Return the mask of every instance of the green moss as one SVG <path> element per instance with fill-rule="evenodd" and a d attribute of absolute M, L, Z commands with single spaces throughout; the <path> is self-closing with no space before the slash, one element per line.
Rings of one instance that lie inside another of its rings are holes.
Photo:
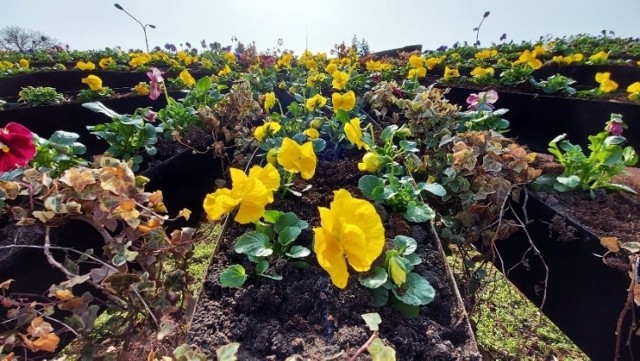
<path fill-rule="evenodd" d="M 555 358 L 561 360 L 588 360 L 587 356 L 574 344 L 532 303 L 523 295 L 494 267 L 490 267 L 487 271 L 488 275 L 486 279 L 489 282 L 477 296 L 480 301 L 478 306 L 471 317 L 476 326 L 476 336 L 479 347 L 495 360 L 549 360 Z M 454 269 L 459 269 L 459 263 L 450 256 L 449 261 Z"/>

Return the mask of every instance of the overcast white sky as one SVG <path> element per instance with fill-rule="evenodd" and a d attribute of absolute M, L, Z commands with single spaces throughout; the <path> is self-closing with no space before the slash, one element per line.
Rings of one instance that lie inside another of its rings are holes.
<path fill-rule="evenodd" d="M 235 36 L 245 43 L 255 41 L 259 51 L 275 47 L 279 38 L 283 39 L 284 47 L 300 53 L 305 47 L 305 34 L 308 41 L 308 48 L 313 51 L 328 51 L 337 43 L 344 41 L 349 43 L 354 34 L 367 40 L 372 51 L 377 51 L 414 44 L 423 44 L 423 49 L 434 49 L 441 45 L 450 45 L 457 41 L 475 42 L 475 33 L 471 30 L 478 25 L 485 11 L 492 12 L 481 27 L 480 38 L 483 46 L 498 41 L 503 32 L 507 34 L 507 41 L 536 40 L 542 35 L 562 36 L 580 33 L 599 34 L 602 29 L 615 31 L 616 35 L 626 37 L 640 37 L 640 0 L 544 0 L 528 1 L 506 0 L 489 1 L 451 0 L 444 1 L 416 0 L 231 0 L 224 1 L 208 0 L 175 1 L 160 0 L 0 0 L 0 27 L 14 25 L 40 31 L 65 43 L 76 49 L 99 49 L 119 45 L 125 49 L 144 49 L 144 37 L 139 25 L 113 5 L 117 2 L 143 23 L 155 24 L 157 28 L 148 30 L 150 47 L 167 43 L 181 44 L 187 41 L 194 45 L 205 39 L 208 43 L 216 41 L 231 46 L 231 37 Z"/>

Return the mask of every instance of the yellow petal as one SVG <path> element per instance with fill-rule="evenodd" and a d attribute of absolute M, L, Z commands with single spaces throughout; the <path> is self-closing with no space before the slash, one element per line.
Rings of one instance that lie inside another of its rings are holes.
<path fill-rule="evenodd" d="M 276 168 L 272 164 L 268 163 L 264 168 L 256 165 L 251 168 L 249 172 L 249 177 L 254 177 L 258 179 L 266 188 L 272 192 L 277 190 L 280 186 L 281 179 L 279 174 Z"/>
<path fill-rule="evenodd" d="M 232 197 L 230 189 L 222 188 L 213 193 L 207 194 L 204 201 L 203 206 L 209 220 L 214 221 L 221 219 L 222 215 L 230 212 L 240 203 L 240 199 Z"/>
<path fill-rule="evenodd" d="M 335 238 L 323 228 L 314 228 L 315 237 L 314 240 L 314 249 L 319 265 L 330 275 L 332 282 L 336 287 L 344 289 L 347 284 L 349 275 L 343 253 Z"/>

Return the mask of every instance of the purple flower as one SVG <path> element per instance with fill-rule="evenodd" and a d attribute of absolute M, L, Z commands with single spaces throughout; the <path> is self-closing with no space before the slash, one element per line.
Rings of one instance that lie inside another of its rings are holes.
<path fill-rule="evenodd" d="M 498 100 L 498 94 L 495 90 L 491 89 L 490 91 L 470 94 L 466 101 L 469 105 L 468 109 L 476 111 L 477 110 L 493 110 L 495 102 Z"/>
<path fill-rule="evenodd" d="M 607 131 L 613 136 L 618 136 L 622 135 L 624 128 L 624 126 L 622 120 L 618 118 L 613 118 L 608 124 Z"/>
<path fill-rule="evenodd" d="M 147 74 L 151 82 L 150 85 L 150 91 L 149 95 L 150 99 L 155 100 L 160 96 L 162 89 L 161 84 L 164 81 L 162 76 L 163 72 L 156 68 L 152 68 Z"/>
<path fill-rule="evenodd" d="M 151 110 L 147 110 L 144 114 L 144 118 L 149 122 L 153 123 L 156 121 L 157 113 L 157 112 Z"/>

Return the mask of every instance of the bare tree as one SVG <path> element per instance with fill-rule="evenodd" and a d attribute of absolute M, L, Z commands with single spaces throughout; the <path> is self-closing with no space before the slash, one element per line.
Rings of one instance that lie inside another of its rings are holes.
<path fill-rule="evenodd" d="M 16 26 L 8 26 L 0 30 L 0 50 L 25 52 L 29 51 L 46 49 L 60 44 L 60 42 L 53 38 L 47 36 L 38 31 L 23 28 Z"/>

